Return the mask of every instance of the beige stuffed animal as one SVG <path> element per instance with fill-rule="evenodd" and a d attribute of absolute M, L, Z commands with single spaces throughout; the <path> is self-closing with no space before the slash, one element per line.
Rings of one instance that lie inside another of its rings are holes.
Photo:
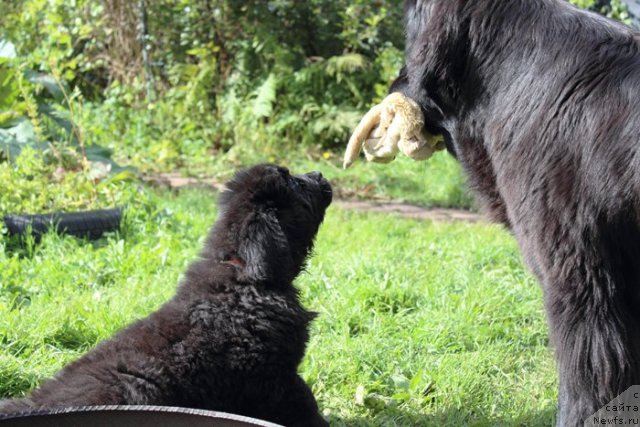
<path fill-rule="evenodd" d="M 366 160 L 382 163 L 387 163 L 393 161 L 399 151 L 416 160 L 424 160 L 428 158 L 436 151 L 444 148 L 442 137 L 426 134 L 424 130 L 424 121 L 421 109 L 416 102 L 400 93 L 396 92 L 389 95 L 379 104 L 375 106 L 365 115 L 356 128 L 348 143 L 344 159 L 343 168 L 348 168 L 357 158 L 360 152 L 364 148 Z"/>

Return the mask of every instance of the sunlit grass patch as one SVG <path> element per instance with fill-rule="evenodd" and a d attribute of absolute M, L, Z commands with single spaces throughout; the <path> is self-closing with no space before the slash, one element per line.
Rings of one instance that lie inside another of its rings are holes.
<path fill-rule="evenodd" d="M 331 207 L 319 234 L 315 251 L 306 271 L 297 280 L 306 307 L 319 313 L 301 373 L 313 388 L 321 406 L 335 425 L 551 425 L 555 408 L 555 375 L 539 287 L 522 266 L 516 243 L 501 227 L 485 224 L 417 222 L 387 215 L 355 213 Z M 124 231 L 95 243 L 49 235 L 29 254 L 0 250 L 0 396 L 18 396 L 133 320 L 154 310 L 171 296 L 185 267 L 198 255 L 204 236 L 215 219 L 214 194 L 206 191 L 185 191 L 178 193 L 158 193 L 152 196 L 152 209 L 130 212 Z"/>

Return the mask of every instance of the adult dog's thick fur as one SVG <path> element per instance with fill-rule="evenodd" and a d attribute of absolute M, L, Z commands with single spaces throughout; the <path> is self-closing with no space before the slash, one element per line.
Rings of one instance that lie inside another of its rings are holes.
<path fill-rule="evenodd" d="M 579 10 L 560 0 L 406 0 L 407 43 L 404 69 L 391 87 L 418 102 L 424 111 L 426 131 L 444 135 L 448 150 L 459 159 L 473 188 L 492 217 L 509 226 L 519 243 L 525 260 L 543 285 L 546 309 L 557 360 L 560 380 L 558 426 L 581 425 L 587 417 L 633 384 L 640 384 L 640 172 L 640 35 L 624 26 L 597 15 Z"/>
<path fill-rule="evenodd" d="M 190 266 L 175 296 L 156 312 L 130 326 L 64 369 L 24 399 L 0 402 L 0 412 L 13 412 L 32 408 L 93 405 L 165 405 L 217 410 L 254 417 L 290 426 L 325 426 L 312 393 L 296 372 L 308 339 L 308 326 L 314 316 L 300 305 L 297 292 L 292 283 L 303 267 L 331 199 L 331 187 L 318 172 L 294 177 L 285 169 L 268 165 L 261 165 L 238 173 L 220 196 L 218 219 L 198 260 Z"/>

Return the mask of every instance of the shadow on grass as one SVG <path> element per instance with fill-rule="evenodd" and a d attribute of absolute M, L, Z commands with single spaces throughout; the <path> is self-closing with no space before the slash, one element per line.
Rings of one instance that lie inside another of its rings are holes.
<path fill-rule="evenodd" d="M 443 427 L 452 426 L 450 427 L 471 426 L 475 427 L 496 426 L 549 427 L 555 424 L 556 407 L 550 407 L 542 411 L 523 414 L 512 418 L 487 417 L 486 415 L 474 413 L 473 408 L 465 409 L 454 408 L 430 415 L 421 415 L 396 409 L 368 417 L 346 418 L 331 416 L 329 420 L 331 426 L 342 427 L 390 427 L 394 426 L 429 427 L 433 426 Z"/>

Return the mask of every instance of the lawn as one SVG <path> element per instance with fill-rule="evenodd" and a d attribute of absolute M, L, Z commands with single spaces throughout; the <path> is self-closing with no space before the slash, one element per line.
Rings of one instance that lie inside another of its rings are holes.
<path fill-rule="evenodd" d="M 515 242 L 501 227 L 485 224 L 415 222 L 386 215 L 355 213 L 331 207 L 318 237 L 315 254 L 307 271 L 296 281 L 307 307 L 318 312 L 302 371 L 333 425 L 445 426 L 476 425 L 550 425 L 554 418 L 556 377 L 544 319 L 541 291 L 531 276 L 523 269 Z M 8 246 L 0 250 L 0 396 L 18 396 L 136 318 L 146 315 L 171 296 L 181 273 L 198 252 L 204 236 L 215 217 L 215 195 L 205 190 L 187 190 L 176 193 L 149 190 L 149 207 L 132 209 L 122 234 L 109 236 L 96 243 L 47 235 L 39 245 L 23 248 Z"/>
<path fill-rule="evenodd" d="M 202 170 L 197 173 L 188 169 L 181 169 L 182 174 L 213 176 L 220 180 L 228 179 L 238 168 L 266 162 L 286 165 L 295 171 L 319 170 L 333 183 L 340 197 L 403 201 L 427 207 L 451 207 L 467 209 L 474 209 L 474 204 L 471 196 L 466 188 L 462 170 L 458 162 L 451 156 L 443 152 L 438 153 L 427 161 L 417 162 L 403 155 L 398 156 L 391 167 L 384 164 L 366 163 L 363 157 L 347 170 L 342 169 L 342 152 L 325 151 L 287 145 L 275 147 L 267 146 L 248 145 L 235 147 L 227 154 L 202 160 Z"/>

